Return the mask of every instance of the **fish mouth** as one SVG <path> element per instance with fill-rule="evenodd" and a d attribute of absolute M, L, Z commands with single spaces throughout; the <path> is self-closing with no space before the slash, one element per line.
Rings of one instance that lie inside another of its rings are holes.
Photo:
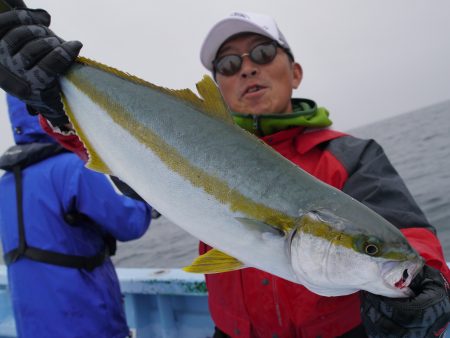
<path fill-rule="evenodd" d="M 404 269 L 402 275 L 398 281 L 394 283 L 395 288 L 400 289 L 402 289 L 409 286 L 412 280 L 412 279 L 410 276 L 409 269 Z"/>
<path fill-rule="evenodd" d="M 409 261 L 402 262 L 394 261 L 384 263 L 381 272 L 383 280 L 388 287 L 397 291 L 406 296 L 411 296 L 413 292 L 409 287 L 412 281 L 417 275 L 420 271 L 423 265 L 423 260 L 418 260 L 413 262 Z"/>

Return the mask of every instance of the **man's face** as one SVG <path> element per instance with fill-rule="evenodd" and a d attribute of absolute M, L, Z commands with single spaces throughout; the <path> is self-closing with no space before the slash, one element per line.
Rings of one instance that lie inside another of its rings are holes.
<path fill-rule="evenodd" d="M 298 87 L 302 78 L 302 71 L 300 65 L 291 61 L 283 49 L 277 48 L 277 54 L 272 62 L 261 65 L 253 62 L 248 56 L 244 56 L 241 68 L 235 75 L 227 76 L 217 73 L 216 78 L 219 88 L 226 102 L 231 110 L 236 113 L 259 114 L 279 114 L 292 112 L 291 97 L 293 89 Z M 264 42 L 271 41 L 267 38 L 256 34 L 245 34 L 232 39 L 224 43 L 217 54 L 217 58 L 226 55 L 232 54 L 241 55 L 248 52 L 258 45 Z"/>

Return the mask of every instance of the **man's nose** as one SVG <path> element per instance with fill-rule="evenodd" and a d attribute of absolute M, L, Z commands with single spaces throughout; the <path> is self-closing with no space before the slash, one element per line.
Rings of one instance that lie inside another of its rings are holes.
<path fill-rule="evenodd" d="M 242 57 L 241 73 L 241 77 L 245 78 L 255 76 L 258 72 L 258 65 L 251 60 L 248 54 L 244 54 L 240 57 Z"/>

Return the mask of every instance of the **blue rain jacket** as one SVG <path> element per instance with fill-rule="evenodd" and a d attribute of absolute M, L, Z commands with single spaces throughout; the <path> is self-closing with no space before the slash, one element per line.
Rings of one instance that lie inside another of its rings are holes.
<path fill-rule="evenodd" d="M 121 241 L 136 239 L 144 234 L 150 223 L 151 209 L 146 203 L 118 194 L 105 176 L 85 168 L 83 162 L 74 154 L 56 150 L 51 156 L 28 166 L 22 170 L 23 186 L 23 210 L 26 239 L 28 246 L 70 255 L 91 256 L 99 252 L 104 246 L 103 236 L 107 233 Z M 8 279 L 17 329 L 19 337 L 46 338 L 51 337 L 66 338 L 85 337 L 124 338 L 128 332 L 118 279 L 112 262 L 108 257 L 102 265 L 91 271 L 64 267 L 33 261 L 27 258 L 21 258 L 8 266 Z M 37 118 L 29 116 L 21 103 L 9 97 L 10 113 L 21 106 L 20 122 L 14 119 L 15 113 L 10 114 L 17 145 L 11 148 L 0 158 L 3 168 L 12 162 L 32 158 L 25 153 L 31 149 L 50 149 L 60 145 L 49 143 L 45 134 L 30 127 L 30 120 L 37 124 Z M 14 173 L 6 172 L 0 180 L 0 233 L 4 254 L 18 246 L 18 224 Z M 70 225 L 64 221 L 64 214 L 75 210 L 89 217 L 93 222 L 79 222 L 75 225 Z"/>

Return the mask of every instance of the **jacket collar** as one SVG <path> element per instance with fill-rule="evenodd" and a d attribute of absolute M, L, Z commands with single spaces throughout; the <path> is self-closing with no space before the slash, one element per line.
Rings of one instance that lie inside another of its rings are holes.
<path fill-rule="evenodd" d="M 292 99 L 293 113 L 285 114 L 277 114 L 257 115 L 232 113 L 234 121 L 242 128 L 258 136 L 262 136 L 271 135 L 280 131 L 296 127 L 305 127 L 320 128 L 330 126 L 332 123 L 328 116 L 329 114 L 327 110 L 322 107 L 318 107 L 314 101 L 307 99 Z"/>

